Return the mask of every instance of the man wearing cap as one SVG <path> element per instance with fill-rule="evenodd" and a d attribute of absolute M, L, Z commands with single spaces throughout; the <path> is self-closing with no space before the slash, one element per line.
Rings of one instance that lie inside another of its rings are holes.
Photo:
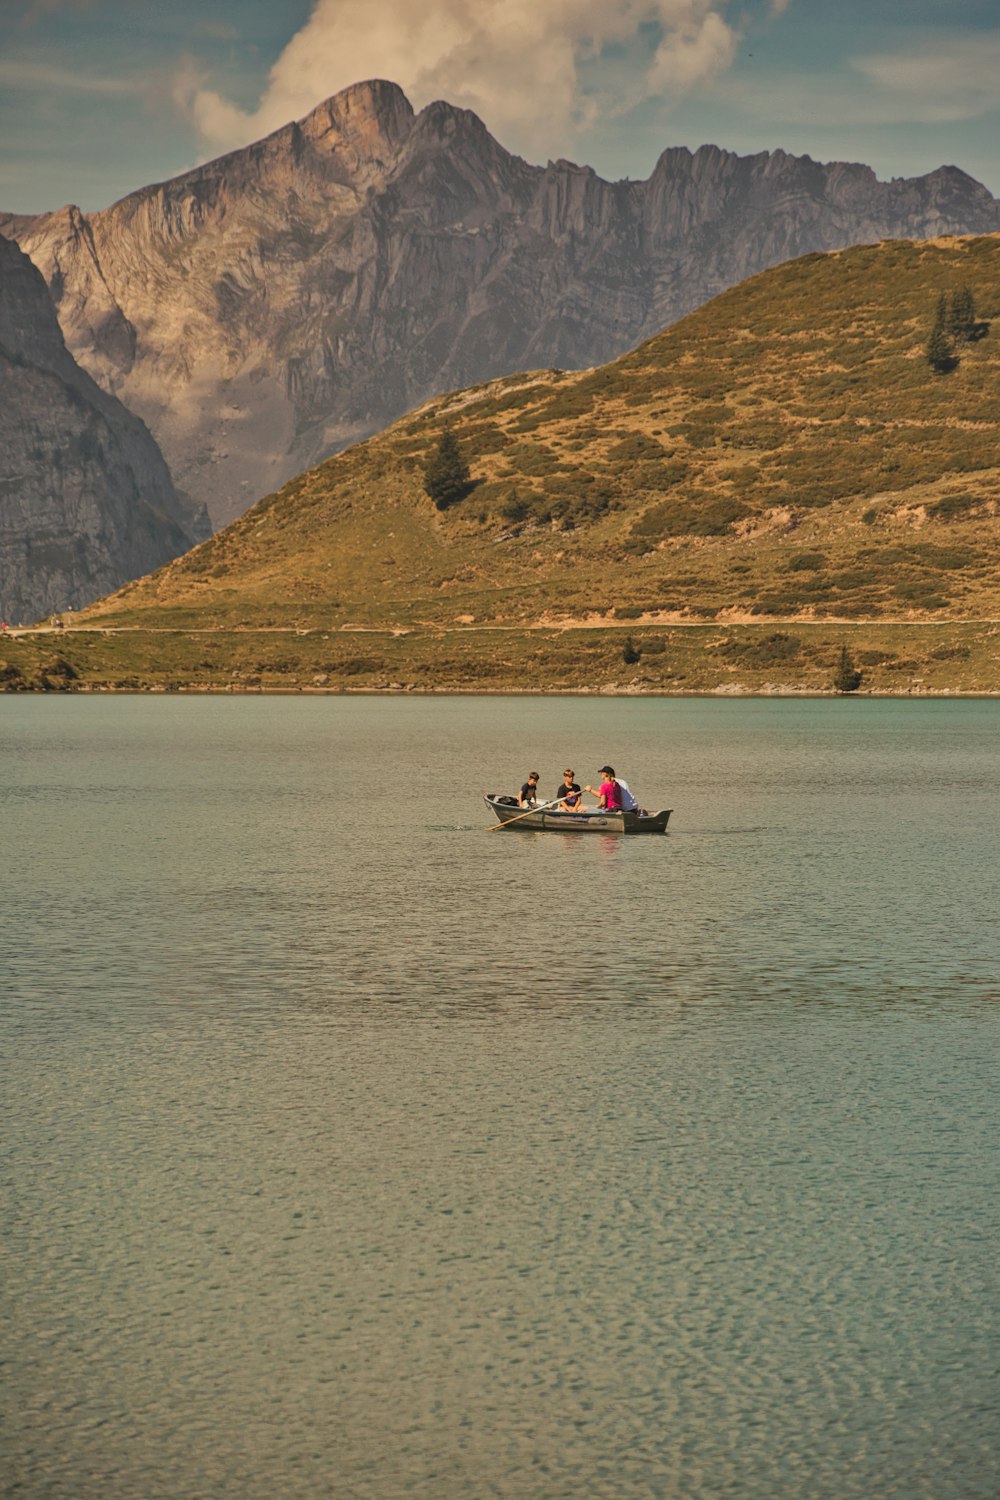
<path fill-rule="evenodd" d="M 622 811 L 624 806 L 620 783 L 616 780 L 614 771 L 612 767 L 606 765 L 601 768 L 600 774 L 605 778 L 597 790 L 588 784 L 586 791 L 598 796 L 598 809 L 613 812 Z"/>
<path fill-rule="evenodd" d="M 598 792 L 593 788 L 588 786 L 587 790 L 597 795 L 604 794 L 606 784 L 611 781 L 617 789 L 618 797 L 618 809 L 628 812 L 638 811 L 638 803 L 627 782 L 615 776 L 614 768 L 605 765 L 601 770 L 601 774 L 606 778 Z M 612 803 L 604 802 L 599 805 L 612 810 Z"/>

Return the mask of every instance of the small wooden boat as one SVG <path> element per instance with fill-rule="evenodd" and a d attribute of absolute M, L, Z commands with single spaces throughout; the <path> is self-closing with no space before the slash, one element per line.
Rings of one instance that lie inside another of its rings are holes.
<path fill-rule="evenodd" d="M 528 812 L 518 806 L 516 798 L 507 795 L 487 794 L 484 799 L 501 824 L 528 831 L 548 831 L 617 834 L 642 834 L 665 833 L 672 809 L 654 813 L 636 812 L 574 811 L 542 805 Z"/>

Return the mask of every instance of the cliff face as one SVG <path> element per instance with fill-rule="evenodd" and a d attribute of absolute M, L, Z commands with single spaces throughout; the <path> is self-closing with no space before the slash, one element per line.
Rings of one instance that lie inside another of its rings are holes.
<path fill-rule="evenodd" d="M 666 150 L 647 182 L 611 184 L 565 160 L 536 168 L 504 151 L 473 114 L 437 102 L 416 115 L 396 85 L 373 81 L 351 88 L 265 140 L 87 217 L 74 208 L 32 218 L 0 217 L 0 228 L 18 240 L 48 281 L 69 347 L 96 379 L 146 419 L 183 490 L 205 501 L 218 525 L 287 478 L 436 393 L 518 369 L 555 365 L 583 369 L 617 355 L 740 280 L 793 256 L 879 240 L 1000 230 L 1000 203 L 957 168 L 942 168 L 924 178 L 881 183 L 868 167 L 765 153 L 745 159 L 712 147 Z"/>
<path fill-rule="evenodd" d="M 11 622 L 25 622 L 70 606 L 79 607 L 185 551 L 209 532 L 204 509 L 183 503 L 174 490 L 164 459 L 143 423 L 80 368 L 66 349 L 52 302 L 40 274 L 15 244 L 0 236 L 0 613 Z"/>

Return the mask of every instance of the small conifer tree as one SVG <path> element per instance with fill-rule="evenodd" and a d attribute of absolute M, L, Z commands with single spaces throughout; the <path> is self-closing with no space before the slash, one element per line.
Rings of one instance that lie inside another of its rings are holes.
<path fill-rule="evenodd" d="M 636 645 L 631 635 L 628 635 L 625 640 L 622 654 L 623 660 L 626 664 L 631 665 L 638 663 L 641 658 L 641 651 Z"/>
<path fill-rule="evenodd" d="M 439 510 L 444 510 L 462 500 L 469 491 L 469 471 L 452 430 L 446 428 L 442 433 L 436 448 L 427 462 L 424 473 L 424 489 Z"/>
<path fill-rule="evenodd" d="M 840 658 L 835 672 L 833 686 L 838 693 L 851 693 L 857 691 L 863 678 L 861 672 L 857 669 L 845 643 L 842 647 Z"/>
<path fill-rule="evenodd" d="M 967 286 L 963 286 L 952 295 L 948 320 L 948 330 L 956 340 L 968 341 L 974 337 L 976 318 L 973 294 Z"/>
<path fill-rule="evenodd" d="M 925 352 L 928 363 L 936 373 L 945 373 L 951 368 L 954 362 L 951 343 L 944 326 L 943 322 L 935 322 L 926 346 Z"/>

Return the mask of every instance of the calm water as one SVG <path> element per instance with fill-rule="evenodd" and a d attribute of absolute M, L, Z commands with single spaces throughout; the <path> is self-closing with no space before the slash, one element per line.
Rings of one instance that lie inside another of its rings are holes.
<path fill-rule="evenodd" d="M 269 1500 L 273 1497 L 733 1497 L 739 1500 L 990 1497 L 1000 1486 L 1000 1305 L 997 1264 L 1000 1007 L 1000 702 L 18 698 L 0 699 L 0 810 L 4 911 L 0 942 L 5 1121 L 1 1137 L 4 1427 L 0 1494 L 65 1500 Z M 481 791 L 514 789 L 533 767 L 553 793 L 567 763 L 587 782 L 610 756 L 647 805 L 676 808 L 669 837 L 631 840 L 488 832 Z"/>

